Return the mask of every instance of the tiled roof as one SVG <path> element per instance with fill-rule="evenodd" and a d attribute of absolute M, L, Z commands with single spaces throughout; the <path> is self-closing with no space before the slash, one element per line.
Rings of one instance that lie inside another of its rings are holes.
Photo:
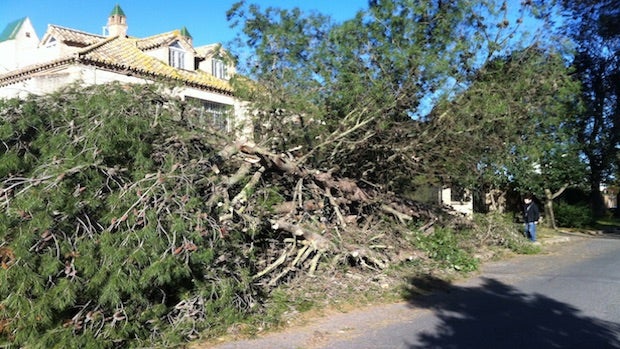
<path fill-rule="evenodd" d="M 138 47 L 139 39 L 127 38 L 119 37 L 91 47 L 80 52 L 78 57 L 82 61 L 88 61 L 96 64 L 100 64 L 120 69 L 133 71 L 135 73 L 151 76 L 157 76 L 181 82 L 187 83 L 196 87 L 219 90 L 224 93 L 231 93 L 232 89 L 227 82 L 216 78 L 209 74 L 198 70 L 194 71 L 190 71 L 174 68 L 163 62 L 142 52 Z"/>
<path fill-rule="evenodd" d="M 148 50 L 160 47 L 169 44 L 176 39 L 181 39 L 179 30 L 175 30 L 169 32 L 163 33 L 145 38 L 137 39 L 137 45 L 139 49 L 144 50 Z"/>
<path fill-rule="evenodd" d="M 195 49 L 197 56 L 201 57 L 203 58 L 213 54 L 216 50 L 220 48 L 222 46 L 219 44 L 208 44 L 210 45 L 199 46 L 201 47 L 196 47 Z"/>
<path fill-rule="evenodd" d="M 125 74 L 129 73 L 151 79 L 161 78 L 183 83 L 199 89 L 212 90 L 226 94 L 232 94 L 232 89 L 229 83 L 202 71 L 189 71 L 175 68 L 141 51 L 140 43 L 145 44 L 145 39 L 118 37 L 103 38 L 99 37 L 97 43 L 84 48 L 72 55 L 46 63 L 28 66 L 19 70 L 0 75 L 0 86 L 18 82 L 28 79 L 33 74 L 63 65 L 78 63 L 94 65 L 114 71 L 118 71 Z M 74 33 L 76 38 L 90 39 Z M 171 41 L 171 37 L 164 34 L 163 37 Z M 89 34 L 94 40 L 97 36 Z M 158 45 L 146 45 L 155 47 Z M 150 41 L 147 37 L 146 42 Z"/>
<path fill-rule="evenodd" d="M 14 39 L 22 25 L 26 19 L 26 17 L 25 17 L 18 20 L 12 22 L 8 24 L 5 28 L 0 34 L 0 42 L 1 42 Z"/>
<path fill-rule="evenodd" d="M 55 68 L 61 66 L 66 65 L 71 63 L 75 58 L 68 56 L 66 57 L 54 60 L 39 64 L 36 64 L 24 67 L 18 70 L 11 71 L 7 73 L 0 75 L 0 87 L 29 79 L 33 74 Z"/>
<path fill-rule="evenodd" d="M 52 36 L 59 40 L 63 42 L 72 44 L 76 44 L 80 46 L 87 46 L 95 44 L 100 42 L 106 39 L 106 37 L 99 35 L 92 34 L 72 29 L 50 24 L 44 38 L 41 41 L 45 41 L 47 37 Z"/>

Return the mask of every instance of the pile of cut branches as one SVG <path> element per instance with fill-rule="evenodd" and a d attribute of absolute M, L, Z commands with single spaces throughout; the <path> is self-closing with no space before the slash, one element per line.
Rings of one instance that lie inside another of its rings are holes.
<path fill-rule="evenodd" d="M 214 331 L 261 308 L 257 306 L 272 287 L 340 266 L 379 271 L 400 262 L 404 251 L 416 249 L 406 236 L 414 228 L 427 232 L 448 217 L 421 204 L 386 193 L 369 184 L 303 166 L 292 154 L 277 154 L 249 142 L 234 142 L 197 116 L 191 103 L 162 96 L 155 86 L 131 86 L 114 84 L 87 88 L 70 87 L 56 94 L 2 102 L 0 109 L 0 205 L 5 214 L 0 217 L 0 339 L 22 347 L 113 347 L 174 343 L 197 338 L 205 329 Z"/>

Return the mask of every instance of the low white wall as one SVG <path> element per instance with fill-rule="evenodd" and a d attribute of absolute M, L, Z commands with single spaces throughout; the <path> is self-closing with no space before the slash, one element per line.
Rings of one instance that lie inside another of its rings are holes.
<path fill-rule="evenodd" d="M 451 197 L 451 189 L 450 187 L 442 189 L 441 194 L 441 199 L 442 203 L 451 207 L 456 211 L 464 214 L 470 218 L 473 214 L 473 199 L 466 201 L 453 201 Z"/>

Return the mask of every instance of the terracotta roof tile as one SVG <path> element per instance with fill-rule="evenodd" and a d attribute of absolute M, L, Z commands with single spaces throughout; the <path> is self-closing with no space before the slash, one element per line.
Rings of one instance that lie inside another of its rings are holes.
<path fill-rule="evenodd" d="M 186 46 L 191 47 L 191 44 L 188 43 L 186 38 L 182 36 L 180 30 L 174 30 L 169 32 L 163 33 L 145 38 L 137 39 L 137 47 L 142 50 L 148 50 L 161 47 L 169 44 L 175 40 L 180 40 L 186 43 Z"/>
<path fill-rule="evenodd" d="M 58 59 L 57 59 L 43 63 L 31 65 L 24 67 L 20 69 L 11 71 L 7 73 L 0 74 L 0 86 L 8 85 L 29 79 L 33 75 L 39 72 L 47 70 L 53 68 L 71 63 L 75 58 L 68 56 Z"/>
<path fill-rule="evenodd" d="M 218 44 L 208 44 L 210 45 L 199 46 L 201 47 L 196 47 L 195 50 L 198 56 L 203 58 L 211 55 L 222 45 Z"/>
<path fill-rule="evenodd" d="M 83 50 L 78 53 L 79 59 L 114 66 L 121 69 L 130 70 L 140 73 L 151 75 L 158 76 L 175 80 L 188 82 L 203 87 L 216 89 L 229 94 L 232 90 L 228 83 L 202 71 L 189 71 L 175 68 L 143 52 L 138 47 L 139 39 L 125 38 L 114 38 L 99 45 L 93 46 Z"/>
<path fill-rule="evenodd" d="M 45 37 L 52 36 L 61 41 L 74 44 L 77 44 L 81 46 L 87 46 L 95 44 L 100 42 L 106 39 L 106 37 L 99 35 L 92 34 L 76 30 L 55 25 L 49 25 L 48 30 Z"/>
<path fill-rule="evenodd" d="M 173 32 L 168 32 L 141 39 L 138 39 L 137 43 L 138 47 L 142 50 L 147 50 L 162 46 L 168 43 L 173 40 L 175 36 Z"/>
<path fill-rule="evenodd" d="M 111 70 L 122 71 L 123 73 L 132 72 L 137 75 L 143 75 L 153 79 L 157 77 L 177 81 L 188 84 L 200 89 L 215 90 L 221 93 L 232 94 L 232 88 L 228 82 L 217 78 L 203 71 L 191 71 L 174 68 L 142 51 L 163 46 L 175 40 L 185 41 L 178 30 L 142 39 L 119 37 L 107 37 L 86 33 L 63 27 L 50 25 L 46 37 L 51 35 L 62 41 L 70 42 L 78 46 L 85 46 L 75 54 L 45 63 L 28 66 L 21 69 L 0 75 L 0 86 L 28 79 L 30 75 L 51 68 L 78 62 L 106 67 Z"/>

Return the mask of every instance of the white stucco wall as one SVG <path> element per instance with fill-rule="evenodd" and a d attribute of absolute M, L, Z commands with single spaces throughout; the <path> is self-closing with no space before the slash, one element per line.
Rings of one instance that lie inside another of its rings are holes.
<path fill-rule="evenodd" d="M 441 194 L 441 199 L 442 203 L 451 207 L 456 211 L 464 214 L 469 217 L 473 215 L 473 200 L 471 199 L 467 201 L 452 201 L 451 189 L 450 187 L 442 189 Z"/>
<path fill-rule="evenodd" d="M 51 71 L 47 71 L 32 75 L 32 77 L 24 81 L 6 86 L 0 87 L 0 97 L 5 98 L 9 98 L 18 97 L 22 98 L 29 94 L 39 95 L 53 92 L 66 85 L 80 81 L 86 85 L 101 84 L 116 81 L 130 83 L 144 83 L 148 82 L 147 80 L 94 68 L 75 65 L 70 65 Z"/>
<path fill-rule="evenodd" d="M 20 30 L 17 35 L 15 49 L 17 53 L 16 58 L 17 59 L 16 66 L 19 68 L 37 62 L 36 53 L 39 40 L 34 28 L 31 23 L 29 18 L 27 18 L 22 25 Z"/>
<path fill-rule="evenodd" d="M 37 62 L 36 52 L 39 39 L 29 18 L 26 18 L 22 24 L 14 39 L 1 42 L 0 45 L 0 74 L 9 71 L 14 70 L 33 63 Z"/>
<path fill-rule="evenodd" d="M 46 71 L 38 74 L 34 74 L 31 78 L 24 80 L 20 82 L 0 87 L 0 97 L 5 98 L 12 98 L 16 97 L 23 98 L 29 94 L 40 95 L 52 92 L 63 86 L 79 80 L 80 74 L 80 70 L 75 67 L 68 67 L 50 71 Z"/>
<path fill-rule="evenodd" d="M 13 70 L 17 68 L 16 63 L 17 65 L 17 55 L 16 44 L 15 40 L 9 40 L 0 42 L 0 74 Z"/>
<path fill-rule="evenodd" d="M 116 81 L 123 83 L 150 83 L 149 80 L 129 75 L 120 74 L 106 70 L 88 66 L 72 65 L 68 65 L 53 71 L 48 71 L 41 73 L 32 75 L 32 78 L 18 83 L 0 87 L 0 96 L 5 98 L 22 97 L 29 91 L 33 94 L 39 95 L 49 93 L 59 89 L 61 87 L 78 81 L 86 85 L 103 84 Z"/>
<path fill-rule="evenodd" d="M 30 94 L 40 95 L 50 93 L 62 87 L 72 83 L 80 82 L 86 85 L 104 84 L 114 82 L 141 84 L 153 82 L 149 80 L 131 75 L 120 74 L 91 66 L 69 65 L 56 70 L 35 74 L 29 79 L 11 85 L 0 87 L 0 98 L 12 98 L 16 97 L 23 98 Z M 244 104 L 233 97 L 212 92 L 185 87 L 179 87 L 169 93 L 180 98 L 189 97 L 231 106 L 233 107 L 234 114 L 231 127 L 238 131 L 238 136 L 242 139 L 248 140 L 252 138 L 253 130 L 251 122 L 248 118 Z"/>
<path fill-rule="evenodd" d="M 84 84 L 88 85 L 103 84 L 112 82 L 116 81 L 122 83 L 149 83 L 150 81 L 146 79 L 138 77 L 132 75 L 120 74 L 106 70 L 90 66 L 85 67 L 83 66 L 79 68 L 79 78 Z"/>
<path fill-rule="evenodd" d="M 50 61 L 64 57 L 70 56 L 78 51 L 82 48 L 69 46 L 68 45 L 60 44 L 56 42 L 56 43 L 49 45 L 45 45 L 41 46 L 33 53 L 35 61 L 31 63 L 46 62 Z"/>
<path fill-rule="evenodd" d="M 168 53 L 168 49 L 166 48 L 160 48 L 158 49 L 154 49 L 146 51 L 142 51 L 146 54 L 163 62 L 167 63 L 169 58 Z"/>

